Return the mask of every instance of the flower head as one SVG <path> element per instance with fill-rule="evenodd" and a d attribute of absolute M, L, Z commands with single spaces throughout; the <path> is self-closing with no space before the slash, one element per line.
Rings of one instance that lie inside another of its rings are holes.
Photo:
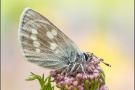
<path fill-rule="evenodd" d="M 99 66 L 100 60 L 99 60 L 95 58 L 91 60 L 87 68 L 85 73 L 81 72 L 77 72 L 72 74 L 72 75 L 61 74 L 64 69 L 62 70 L 51 71 L 50 74 L 54 79 L 56 83 L 56 86 L 59 88 L 61 88 L 61 90 L 85 90 L 83 89 L 88 90 L 108 90 L 108 88 L 105 84 L 105 75 L 101 67 Z"/>

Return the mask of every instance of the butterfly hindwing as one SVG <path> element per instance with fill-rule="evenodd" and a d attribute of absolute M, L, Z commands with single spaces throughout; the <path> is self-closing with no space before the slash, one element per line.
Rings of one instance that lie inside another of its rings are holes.
<path fill-rule="evenodd" d="M 81 53 L 80 52 L 76 45 L 63 33 L 47 19 L 43 16 L 37 12 L 29 8 L 26 8 L 23 13 L 20 20 L 19 33 L 18 31 L 19 42 L 21 46 L 22 53 L 27 60 L 38 65 L 48 68 L 57 69 L 61 68 L 66 66 L 69 61 L 73 62 L 75 59 L 77 54 Z"/>

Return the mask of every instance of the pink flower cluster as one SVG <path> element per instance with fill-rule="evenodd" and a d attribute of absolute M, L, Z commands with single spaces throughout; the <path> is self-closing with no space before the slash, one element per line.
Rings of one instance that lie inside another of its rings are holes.
<path fill-rule="evenodd" d="M 61 75 L 61 74 L 63 70 L 59 70 L 53 71 L 50 72 L 51 77 L 53 77 L 55 82 L 56 82 L 56 86 L 62 90 L 109 90 L 107 86 L 105 84 L 105 75 L 102 69 L 99 65 L 100 61 L 97 59 L 93 59 L 89 64 L 85 72 L 87 74 L 85 74 L 82 72 L 78 72 L 71 75 Z"/>

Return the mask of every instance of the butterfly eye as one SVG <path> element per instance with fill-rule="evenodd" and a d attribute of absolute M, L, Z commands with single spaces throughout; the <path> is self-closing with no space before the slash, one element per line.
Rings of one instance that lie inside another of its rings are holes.
<path fill-rule="evenodd" d="M 88 59 L 88 54 L 87 56 L 85 52 L 84 55 L 86 62 Z"/>

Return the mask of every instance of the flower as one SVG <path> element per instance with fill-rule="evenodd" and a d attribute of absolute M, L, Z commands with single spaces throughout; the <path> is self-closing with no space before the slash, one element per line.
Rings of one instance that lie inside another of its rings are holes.
<path fill-rule="evenodd" d="M 82 72 L 78 72 L 74 73 L 71 75 L 69 75 L 61 74 L 64 69 L 62 70 L 51 71 L 50 74 L 51 77 L 54 78 L 55 83 L 56 81 L 56 86 L 62 90 L 85 90 L 83 89 L 88 90 L 108 90 L 108 88 L 105 84 L 105 75 L 102 69 L 99 64 L 100 62 L 101 61 L 95 58 L 93 58 L 90 62 L 86 70 L 85 74 Z"/>
<path fill-rule="evenodd" d="M 106 85 L 102 85 L 99 90 L 109 90 L 107 86 Z"/>

